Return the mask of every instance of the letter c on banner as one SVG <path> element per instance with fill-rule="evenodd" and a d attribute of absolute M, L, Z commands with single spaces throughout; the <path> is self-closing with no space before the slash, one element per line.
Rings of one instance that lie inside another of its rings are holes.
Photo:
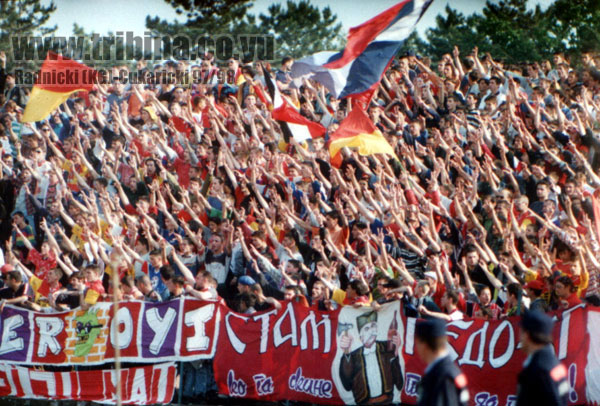
<path fill-rule="evenodd" d="M 236 353 L 243 354 L 247 345 L 241 341 L 235 333 L 232 328 L 230 322 L 230 317 L 234 317 L 243 320 L 245 322 L 249 321 L 247 317 L 240 316 L 234 313 L 230 312 L 225 316 L 226 331 L 230 342 Z"/>
<path fill-rule="evenodd" d="M 121 307 L 113 318 L 111 325 L 110 333 L 111 343 L 114 349 L 115 347 L 116 349 L 115 342 L 118 341 L 118 348 L 123 349 L 127 348 L 130 344 L 133 337 L 133 322 L 131 314 L 128 308 L 124 307 Z M 122 332 L 118 330 L 120 330 L 122 324 L 124 328 Z"/>

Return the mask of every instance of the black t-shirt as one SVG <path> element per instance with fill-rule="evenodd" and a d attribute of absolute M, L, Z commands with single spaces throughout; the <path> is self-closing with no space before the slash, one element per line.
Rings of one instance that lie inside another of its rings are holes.
<path fill-rule="evenodd" d="M 67 287 L 67 292 L 59 294 L 56 299 L 56 304 L 62 304 L 66 305 L 70 309 L 74 309 L 80 306 L 80 298 L 79 291 L 75 289 L 69 284 Z"/>
<path fill-rule="evenodd" d="M 183 296 L 184 292 L 183 291 L 179 294 L 175 295 L 173 293 L 169 292 L 169 295 L 167 299 L 165 300 L 171 300 L 179 298 Z"/>
<path fill-rule="evenodd" d="M 24 283 L 22 283 L 16 291 L 9 287 L 7 287 L 0 289 L 0 299 L 12 299 L 26 295 L 28 286 L 28 284 Z"/>
<path fill-rule="evenodd" d="M 256 302 L 256 305 L 255 303 L 254 307 L 257 312 L 268 310 L 269 310 L 274 307 L 272 305 L 266 302 Z"/>

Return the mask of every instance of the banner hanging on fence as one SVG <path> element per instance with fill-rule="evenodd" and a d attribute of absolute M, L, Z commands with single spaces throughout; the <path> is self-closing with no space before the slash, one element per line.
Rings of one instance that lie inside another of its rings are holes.
<path fill-rule="evenodd" d="M 0 364 L 0 397 L 11 396 L 22 398 L 41 398 L 57 400 L 67 400 L 90 401 L 112 404 L 116 404 L 116 395 L 117 375 L 115 370 L 101 370 L 62 372 L 41 371 L 36 369 L 5 364 Z M 124 404 L 166 404 L 171 402 L 174 392 L 176 369 L 174 362 L 141 367 L 121 369 L 121 386 L 122 400 Z"/>
<path fill-rule="evenodd" d="M 250 315 L 236 314 L 223 304 L 184 298 L 162 303 L 125 302 L 121 304 L 115 323 L 111 303 L 101 303 L 89 309 L 62 313 L 37 313 L 6 305 L 0 316 L 0 364 L 62 365 L 99 364 L 114 361 L 114 346 L 118 344 L 123 362 L 153 363 L 214 358 L 215 376 L 220 392 L 235 397 L 274 401 L 286 399 L 322 404 L 395 403 L 416 404 L 416 389 L 425 367 L 416 354 L 414 340 L 415 319 L 403 317 L 399 301 L 387 304 L 380 309 L 345 307 L 332 312 L 319 312 L 295 303 L 284 303 L 284 308 Z M 449 352 L 468 378 L 472 405 L 514 405 L 517 375 L 526 356 L 519 348 L 519 317 L 504 320 L 470 319 L 448 323 Z M 554 336 L 554 345 L 557 356 L 568 370 L 569 404 L 600 404 L 600 340 L 589 340 L 600 333 L 600 311 L 579 306 L 557 315 Z M 81 374 L 47 372 L 7 365 L 0 368 L 0 394 L 27 395 L 52 398 L 84 386 Z M 147 398 L 154 390 L 155 369 L 133 372 L 129 393 L 142 397 L 142 376 Z M 102 395 L 108 399 L 106 371 L 92 371 L 103 374 L 97 381 L 104 384 Z M 73 399 L 86 400 L 80 388 Z"/>
<path fill-rule="evenodd" d="M 516 404 L 517 377 L 523 366 L 526 355 L 520 348 L 520 318 L 514 317 L 500 321 L 487 321 L 480 319 L 470 319 L 448 323 L 447 329 L 448 333 L 449 350 L 456 363 L 467 377 L 470 394 L 471 404 L 476 405 L 496 406 L 505 405 L 511 406 Z M 589 335 L 584 333 L 586 329 L 588 311 L 580 306 L 564 312 L 558 316 L 554 330 L 553 339 L 556 355 L 568 370 L 569 396 L 569 404 L 577 404 L 586 403 L 585 371 L 589 346 Z M 406 363 L 406 382 L 403 398 L 404 403 L 415 404 L 417 399 L 417 387 L 426 366 L 418 358 L 414 344 L 414 333 L 415 319 L 407 319 L 407 330 L 412 333 L 407 334 L 404 350 L 404 359 Z"/>
<path fill-rule="evenodd" d="M 415 319 L 403 319 L 399 302 L 384 305 L 377 313 L 370 308 L 356 309 L 348 306 L 331 313 L 316 312 L 296 304 L 289 304 L 279 312 L 273 311 L 249 316 L 224 311 L 217 351 L 214 362 L 215 376 L 221 392 L 231 396 L 272 401 L 285 399 L 324 404 L 403 403 L 416 404 L 418 384 L 425 368 L 415 352 L 414 339 Z M 498 321 L 474 319 L 448 323 L 449 351 L 468 379 L 472 405 L 515 405 L 517 377 L 526 355 L 519 349 L 519 317 Z M 591 351 L 589 336 L 586 332 L 587 315 L 595 312 L 579 307 L 562 313 L 555 324 L 554 343 L 557 355 L 568 371 L 569 404 L 586 403 L 586 376 L 591 372 L 586 369 Z"/>
<path fill-rule="evenodd" d="M 86 311 L 82 310 L 59 313 L 38 313 L 7 305 L 0 316 L 0 362 L 34 365 L 75 365 L 79 364 L 94 365 L 113 362 L 115 345 L 118 344 L 122 361 L 152 363 L 176 360 L 192 360 L 212 358 L 215 352 L 220 314 L 220 304 L 184 298 L 160 303 L 139 302 L 135 301 L 121 303 L 118 312 L 118 326 L 115 321 L 112 303 L 99 303 Z"/>
<path fill-rule="evenodd" d="M 315 403 L 331 404 L 372 402 L 391 403 L 399 402 L 403 385 L 405 366 L 402 350 L 405 333 L 399 301 L 384 305 L 379 311 L 343 307 L 342 311 L 320 312 L 292 303 L 279 312 L 273 311 L 252 316 L 246 316 L 231 312 L 225 313 L 214 363 L 215 375 L 220 391 L 234 397 L 246 397 L 269 401 L 287 399 Z"/>

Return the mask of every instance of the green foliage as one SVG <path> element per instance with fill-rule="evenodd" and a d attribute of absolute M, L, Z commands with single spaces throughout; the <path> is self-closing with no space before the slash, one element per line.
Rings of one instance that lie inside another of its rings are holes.
<path fill-rule="evenodd" d="M 279 4 L 272 4 L 268 9 L 269 15 L 260 14 L 259 19 L 261 29 L 276 36 L 277 51 L 282 55 L 290 55 L 296 58 L 312 54 L 324 50 L 340 50 L 343 39 L 340 33 L 342 27 L 341 23 L 336 23 L 337 18 L 328 6 L 322 10 L 310 4 L 309 0 L 303 0 L 299 2 L 288 0 L 285 9 Z"/>
<path fill-rule="evenodd" d="M 600 0 L 581 0 L 575 1 L 557 0 L 548 8 L 548 13 L 555 17 L 554 26 L 552 29 L 552 33 L 559 38 L 563 39 L 563 43 L 566 49 L 576 54 L 583 52 L 592 51 L 596 52 L 600 51 Z"/>
<path fill-rule="evenodd" d="M 35 35 L 50 35 L 56 30 L 56 26 L 50 27 L 44 27 L 51 15 L 56 10 L 56 6 L 53 1 L 47 6 L 43 6 L 36 0 L 13 0 L 9 1 L 0 1 L 0 51 L 4 51 L 7 55 L 11 55 L 12 44 L 11 43 L 11 36 L 20 35 L 20 36 Z M 8 57 L 9 67 L 11 70 L 11 58 Z M 27 66 L 27 63 L 19 63 L 18 66 Z"/>
<path fill-rule="evenodd" d="M 251 0 L 164 0 L 175 8 L 178 14 L 185 14 L 188 19 L 185 23 L 169 22 L 158 17 L 146 17 L 146 26 L 154 35 L 187 35 L 193 38 L 203 35 L 229 34 L 234 35 L 242 33 L 255 33 L 250 29 L 254 28 L 254 16 L 247 13 L 252 5 Z"/>
<path fill-rule="evenodd" d="M 436 60 L 440 59 L 444 53 L 451 53 L 454 44 L 467 53 L 477 45 L 481 53 L 490 52 L 494 58 L 510 63 L 516 63 L 526 61 L 538 61 L 551 58 L 554 52 L 564 52 L 576 56 L 587 50 L 599 51 L 600 45 L 600 0 L 583 0 L 574 2 L 569 0 L 557 0 L 544 11 L 538 5 L 533 9 L 528 9 L 524 0 L 508 0 L 492 1 L 488 0 L 482 12 L 466 16 L 447 5 L 444 15 L 437 15 L 436 26 L 426 31 L 426 46 L 421 43 L 416 48 Z"/>
<path fill-rule="evenodd" d="M 216 29 L 231 29 L 236 21 L 243 20 L 252 4 L 249 0 L 239 0 L 235 1 L 227 0 L 166 0 L 167 3 L 176 8 L 176 14 L 187 14 L 188 22 L 192 24 L 201 23 L 209 29 L 209 24 L 215 23 L 211 28 Z"/>
<path fill-rule="evenodd" d="M 398 52 L 398 55 L 405 55 L 408 51 L 412 51 L 420 55 L 427 55 L 428 43 L 419 36 L 417 31 L 413 31 L 409 36 L 404 42 L 402 46 Z"/>
<path fill-rule="evenodd" d="M 454 45 L 458 45 L 462 49 L 470 49 L 477 44 L 476 35 L 474 28 L 470 23 L 473 17 L 468 18 L 459 12 L 446 5 L 446 15 L 439 14 L 436 18 L 436 27 L 428 30 L 426 34 L 428 43 L 425 49 L 425 54 L 435 60 L 440 60 L 443 54 L 451 52 Z"/>
<path fill-rule="evenodd" d="M 437 16 L 435 27 L 428 29 L 423 40 L 415 31 L 405 42 L 402 52 L 410 49 L 438 60 L 446 53 L 450 53 L 456 44 L 465 55 L 477 45 L 481 54 L 490 52 L 494 58 L 510 63 L 550 59 L 554 52 L 564 52 L 575 57 L 586 51 L 600 52 L 600 0 L 556 0 L 544 11 L 539 6 L 528 10 L 525 0 L 488 0 L 480 13 L 465 15 L 447 5 L 444 13 Z M 344 43 L 341 24 L 329 7 L 321 8 L 310 3 L 310 0 L 291 0 L 270 5 L 266 13 L 256 16 L 249 13 L 253 5 L 252 0 L 165 0 L 179 14 L 188 18 L 185 22 L 170 22 L 155 16 L 146 16 L 146 27 L 156 36 L 187 37 L 192 48 L 201 46 L 193 41 L 204 35 L 212 36 L 229 35 L 235 38 L 240 34 L 273 35 L 275 39 L 275 54 L 271 55 L 276 61 L 286 54 L 297 58 L 325 50 L 340 50 Z M 52 35 L 57 28 L 45 26 L 57 6 L 52 2 L 45 7 L 36 0 L 0 1 L 0 50 L 11 56 L 11 35 Z M 19 66 L 39 65 L 39 62 L 17 62 L 13 67 L 9 56 L 9 69 Z M 85 50 L 98 50 L 93 45 L 86 34 Z M 75 24 L 74 35 L 85 34 L 84 29 Z M 258 42 L 257 55 L 263 55 L 265 44 Z M 127 55 L 141 57 L 139 51 Z M 102 64 L 111 64 L 104 56 Z M 243 55 L 243 50 L 235 49 L 236 53 Z M 123 49 L 117 49 L 117 54 L 122 54 Z M 37 49 L 46 49 L 37 45 Z"/>
<path fill-rule="evenodd" d="M 185 14 L 188 19 L 186 22 L 169 22 L 156 17 L 147 16 L 146 26 L 155 36 L 165 36 L 186 35 L 193 41 L 203 35 L 214 37 L 224 33 L 236 39 L 239 34 L 273 35 L 275 39 L 275 52 L 273 56 L 276 61 L 286 55 L 298 57 L 324 50 L 339 50 L 342 46 L 341 25 L 329 7 L 321 9 L 310 4 L 310 0 L 288 1 L 284 6 L 275 3 L 269 7 L 268 14 L 261 14 L 257 17 L 247 12 L 253 4 L 248 0 L 235 1 L 231 0 L 166 0 L 180 14 Z M 257 55 L 266 55 L 261 48 L 262 44 L 259 41 Z M 236 54 L 243 55 L 244 51 L 236 48 Z"/>

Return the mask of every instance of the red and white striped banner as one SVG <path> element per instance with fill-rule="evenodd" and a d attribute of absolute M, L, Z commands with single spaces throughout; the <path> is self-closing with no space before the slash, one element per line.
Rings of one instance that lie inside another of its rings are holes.
<path fill-rule="evenodd" d="M 42 371 L 38 369 L 5 364 L 0 364 L 0 397 L 11 396 L 22 398 L 38 398 L 60 400 L 68 400 L 91 401 L 112 404 L 116 403 L 116 396 L 117 374 L 115 370 L 101 370 L 60 372 Z M 170 403 L 174 392 L 176 368 L 174 363 L 165 363 L 141 367 L 121 369 L 121 383 L 122 403 L 127 404 L 163 404 Z"/>

